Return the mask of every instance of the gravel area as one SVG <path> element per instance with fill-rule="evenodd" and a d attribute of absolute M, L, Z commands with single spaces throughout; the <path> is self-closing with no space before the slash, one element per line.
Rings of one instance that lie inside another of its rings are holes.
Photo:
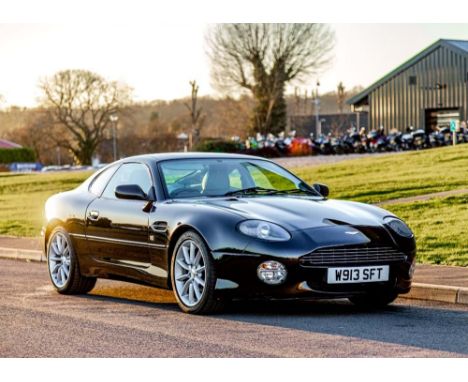
<path fill-rule="evenodd" d="M 388 155 L 393 155 L 398 154 L 403 152 L 391 152 L 389 153 L 377 153 L 369 154 L 371 153 L 358 154 L 336 155 L 323 155 L 307 156 L 293 157 L 275 158 L 274 161 L 283 166 L 291 168 L 296 167 L 311 166 L 315 166 L 324 164 L 335 163 L 347 160 L 352 160 L 364 158 L 371 156 L 376 157 Z"/>

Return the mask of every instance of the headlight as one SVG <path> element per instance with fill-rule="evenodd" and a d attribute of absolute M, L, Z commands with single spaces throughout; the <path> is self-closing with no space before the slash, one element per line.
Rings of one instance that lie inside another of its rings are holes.
<path fill-rule="evenodd" d="M 402 221 L 399 219 L 392 217 L 388 217 L 384 218 L 386 225 L 387 225 L 396 233 L 401 236 L 408 238 L 409 238 L 413 237 L 413 233 L 409 227 Z"/>
<path fill-rule="evenodd" d="M 239 224 L 238 228 L 240 232 L 246 235 L 257 238 L 270 241 L 285 241 L 290 240 L 291 236 L 288 231 L 276 224 L 260 220 L 248 220 Z"/>

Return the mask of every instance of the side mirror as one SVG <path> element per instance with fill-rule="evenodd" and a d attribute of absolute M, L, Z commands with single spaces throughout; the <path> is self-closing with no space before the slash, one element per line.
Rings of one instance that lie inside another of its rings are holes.
<path fill-rule="evenodd" d="M 115 196 L 120 199 L 138 200 L 142 200 L 147 201 L 148 197 L 139 185 L 134 184 L 130 184 L 128 185 L 120 185 L 115 188 Z"/>
<path fill-rule="evenodd" d="M 312 186 L 314 189 L 315 190 L 324 197 L 328 197 L 329 193 L 329 189 L 327 185 L 319 183 L 314 183 Z"/>

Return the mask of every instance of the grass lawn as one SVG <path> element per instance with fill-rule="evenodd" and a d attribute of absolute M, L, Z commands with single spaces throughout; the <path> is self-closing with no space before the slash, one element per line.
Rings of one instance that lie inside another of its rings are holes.
<path fill-rule="evenodd" d="M 396 214 L 407 222 L 414 232 L 417 239 L 418 251 L 417 258 L 418 262 L 434 264 L 456 265 L 461 266 L 468 266 L 468 192 L 466 195 L 441 198 L 437 198 L 429 200 L 410 203 L 390 205 L 385 208 Z"/>
<path fill-rule="evenodd" d="M 39 236 L 43 221 L 43 209 L 45 201 L 49 196 L 62 191 L 69 190 L 77 186 L 90 175 L 90 172 L 75 172 L 71 173 L 24 174 L 0 174 L 0 234 L 18 236 Z"/>
<path fill-rule="evenodd" d="M 382 201 L 454 189 L 468 188 L 468 144 L 453 147 L 449 147 L 378 157 L 370 157 L 314 167 L 304 167 L 292 169 L 294 172 L 309 183 L 316 181 L 327 184 L 330 188 L 330 198 L 349 199 L 370 203 L 376 203 Z"/>
<path fill-rule="evenodd" d="M 455 189 L 468 188 L 468 144 L 451 147 L 379 157 L 369 157 L 332 164 L 313 167 L 292 168 L 294 172 L 310 183 L 318 181 L 328 184 L 331 190 L 329 197 L 373 203 L 393 199 Z M 418 258 L 420 262 L 468 266 L 468 195 L 386 206 L 384 207 L 405 219 L 416 234 L 418 242 Z M 23 174 L 8 174 L 0 175 L 0 234 L 20 236 L 39 236 L 43 219 L 42 213 L 45 200 L 54 193 L 74 188 L 91 173 L 75 173 Z"/>

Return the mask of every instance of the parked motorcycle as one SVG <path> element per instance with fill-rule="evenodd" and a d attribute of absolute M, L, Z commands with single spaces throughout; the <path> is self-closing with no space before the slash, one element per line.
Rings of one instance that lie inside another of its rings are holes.
<path fill-rule="evenodd" d="M 394 129 L 386 136 L 383 127 L 366 132 L 365 127 L 359 130 L 355 127 L 350 128 L 344 134 L 332 136 L 332 134 L 321 134 L 318 138 L 311 134 L 306 138 L 296 136 L 296 132 L 292 131 L 286 135 L 282 132 L 276 136 L 272 134 L 263 135 L 258 134 L 254 137 L 249 137 L 243 145 L 245 151 L 252 153 L 256 152 L 260 155 L 268 156 L 311 155 L 315 154 L 328 155 L 339 155 L 353 153 L 368 153 L 410 150 L 419 150 L 434 147 L 438 147 L 452 144 L 453 134 L 447 126 L 438 129 L 430 133 L 426 133 L 423 129 L 415 129 L 409 126 L 404 133 Z M 468 143 L 468 129 L 462 124 L 456 132 L 457 144 Z"/>
<path fill-rule="evenodd" d="M 402 136 L 403 134 L 399 131 L 394 131 L 388 135 L 387 142 L 388 140 L 388 150 L 391 151 L 401 151 L 402 147 Z"/>
<path fill-rule="evenodd" d="M 368 135 L 367 134 L 368 141 L 368 145 L 370 152 L 383 152 L 387 151 L 388 143 L 387 138 L 384 133 L 382 129 L 377 130 L 373 129 L 375 130 L 370 131 Z"/>
<path fill-rule="evenodd" d="M 322 134 L 315 141 L 316 146 L 320 149 L 319 150 L 320 154 L 325 155 L 329 155 L 334 153 L 332 148 L 331 143 L 330 135 L 326 135 Z"/>
<path fill-rule="evenodd" d="M 426 141 L 426 134 L 424 130 L 422 129 L 416 129 L 418 130 L 412 132 L 413 140 L 412 145 L 413 143 L 413 148 L 416 150 L 420 150 L 428 147 L 428 145 Z"/>

